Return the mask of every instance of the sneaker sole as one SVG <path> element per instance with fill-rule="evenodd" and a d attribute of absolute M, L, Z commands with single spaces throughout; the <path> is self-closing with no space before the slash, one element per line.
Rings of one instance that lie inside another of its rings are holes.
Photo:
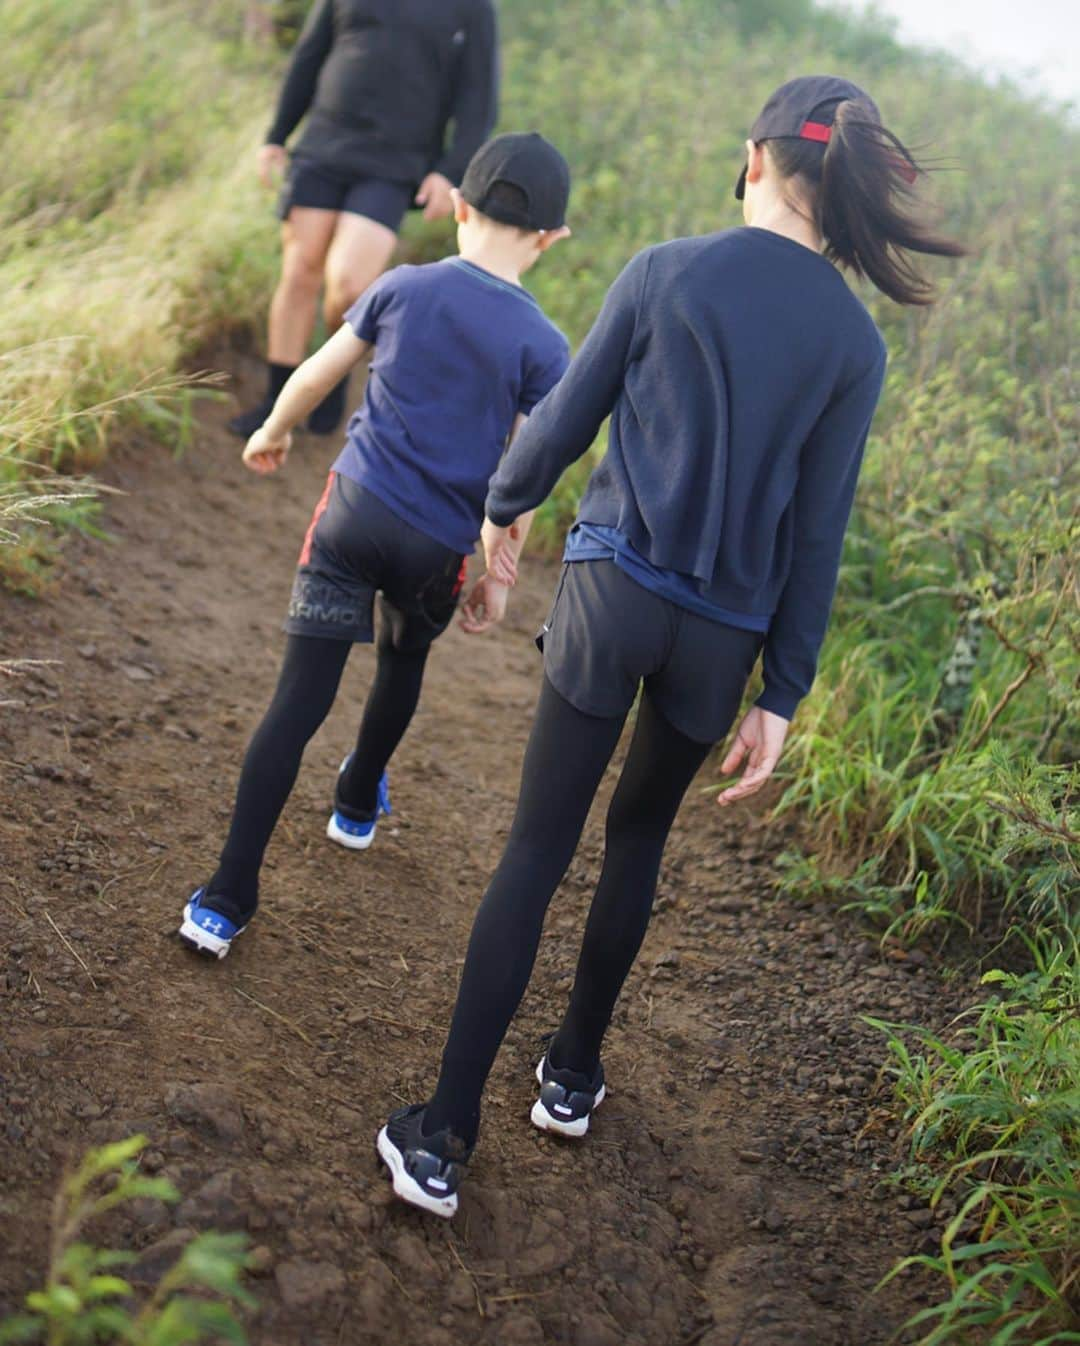
<path fill-rule="evenodd" d="M 436 1198 L 427 1193 L 404 1169 L 401 1153 L 389 1140 L 387 1129 L 384 1125 L 378 1134 L 376 1146 L 379 1155 L 390 1171 L 394 1193 L 407 1203 L 443 1218 L 450 1218 L 456 1213 L 458 1204 L 456 1192 L 447 1198 Z"/>
<path fill-rule="evenodd" d="M 339 827 L 333 814 L 327 824 L 326 835 L 330 840 L 347 849 L 355 851 L 362 851 L 368 849 L 372 844 L 375 838 L 376 827 L 373 827 L 371 833 L 364 837 L 356 837 L 346 832 Z"/>
<path fill-rule="evenodd" d="M 606 1086 L 602 1085 L 596 1096 L 593 1106 L 588 1114 L 571 1122 L 563 1122 L 552 1115 L 539 1098 L 535 1101 L 530 1114 L 532 1123 L 539 1129 L 570 1138 L 582 1138 L 587 1134 L 592 1113 L 603 1101 L 606 1095 Z M 536 1069 L 537 1082 L 543 1087 L 543 1057 Z"/>
<path fill-rule="evenodd" d="M 230 949 L 232 940 L 223 940 L 202 929 L 191 920 L 190 915 L 191 907 L 189 902 L 185 907 L 182 925 L 178 930 L 181 941 L 195 952 L 205 957 L 211 957 L 220 960 L 226 957 Z M 246 927 L 242 927 L 232 939 L 237 939 Z"/>

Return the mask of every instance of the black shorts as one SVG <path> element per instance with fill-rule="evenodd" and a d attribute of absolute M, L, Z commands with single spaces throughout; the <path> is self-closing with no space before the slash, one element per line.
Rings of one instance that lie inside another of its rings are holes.
<path fill-rule="evenodd" d="M 450 624 L 464 580 L 465 557 L 401 520 L 375 495 L 350 479 L 331 471 L 324 494 L 317 505 L 303 545 L 285 624 L 286 633 L 369 644 L 374 638 L 373 609 L 375 594 L 379 592 L 383 635 L 401 654 L 425 650 Z"/>
<path fill-rule="evenodd" d="M 657 709 L 682 734 L 696 742 L 714 744 L 725 738 L 739 708 L 750 675 L 764 641 L 763 633 L 738 628 L 698 615 L 643 587 L 608 559 L 566 563 L 549 618 L 537 639 L 543 652 L 545 675 L 562 697 L 581 712 L 603 718 L 624 716 L 633 704 L 641 684 Z"/>
<path fill-rule="evenodd" d="M 283 221 L 294 206 L 353 213 L 371 219 L 397 233 L 405 213 L 414 201 L 416 185 L 377 178 L 352 179 L 343 177 L 307 158 L 294 155 L 279 199 L 278 214 Z"/>

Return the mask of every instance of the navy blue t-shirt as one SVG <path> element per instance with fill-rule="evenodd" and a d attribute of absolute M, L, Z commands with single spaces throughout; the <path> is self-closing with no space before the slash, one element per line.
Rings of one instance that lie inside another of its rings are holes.
<path fill-rule="evenodd" d="M 403 520 L 457 552 L 470 553 L 479 534 L 489 480 L 497 466 L 518 412 L 528 414 L 561 378 L 569 362 L 569 344 L 527 291 L 457 257 L 424 266 L 400 266 L 384 274 L 347 313 L 346 320 L 359 338 L 375 346 L 364 402 L 349 423 L 346 444 L 333 469 L 372 492 Z"/>

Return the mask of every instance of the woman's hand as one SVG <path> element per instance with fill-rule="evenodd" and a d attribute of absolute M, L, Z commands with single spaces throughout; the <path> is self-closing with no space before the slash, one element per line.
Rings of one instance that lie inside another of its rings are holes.
<path fill-rule="evenodd" d="M 506 613 L 510 587 L 501 583 L 490 574 L 486 574 L 474 586 L 463 606 L 462 629 L 469 634 L 481 634 L 503 620 Z"/>
<path fill-rule="evenodd" d="M 292 443 L 292 434 L 288 433 L 276 440 L 267 433 L 265 427 L 261 427 L 249 439 L 243 451 L 242 460 L 249 469 L 261 475 L 267 475 L 277 470 L 284 464 Z"/>
<path fill-rule="evenodd" d="M 723 775 L 730 775 L 745 763 L 746 769 L 741 779 L 719 795 L 718 802 L 722 807 L 755 794 L 772 774 L 779 760 L 789 727 L 790 721 L 754 705 L 746 715 L 740 725 L 733 743 L 720 768 Z"/>
<path fill-rule="evenodd" d="M 288 154 L 283 146 L 274 144 L 263 144 L 257 152 L 257 170 L 260 182 L 264 188 L 270 188 L 274 186 L 277 178 L 281 177 L 287 168 L 288 160 Z"/>

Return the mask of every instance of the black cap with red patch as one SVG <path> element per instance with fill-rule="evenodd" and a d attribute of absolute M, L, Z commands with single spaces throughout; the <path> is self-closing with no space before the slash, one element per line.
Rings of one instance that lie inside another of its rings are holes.
<path fill-rule="evenodd" d="M 848 80 L 832 76 L 809 76 L 794 79 L 780 87 L 771 95 L 750 131 L 750 139 L 756 143 L 776 139 L 800 138 L 827 144 L 830 138 L 837 105 L 843 101 L 855 99 L 869 106 L 875 119 L 879 118 L 878 108 L 866 92 Z M 745 165 L 735 188 L 736 200 L 744 198 L 747 169 Z"/>

